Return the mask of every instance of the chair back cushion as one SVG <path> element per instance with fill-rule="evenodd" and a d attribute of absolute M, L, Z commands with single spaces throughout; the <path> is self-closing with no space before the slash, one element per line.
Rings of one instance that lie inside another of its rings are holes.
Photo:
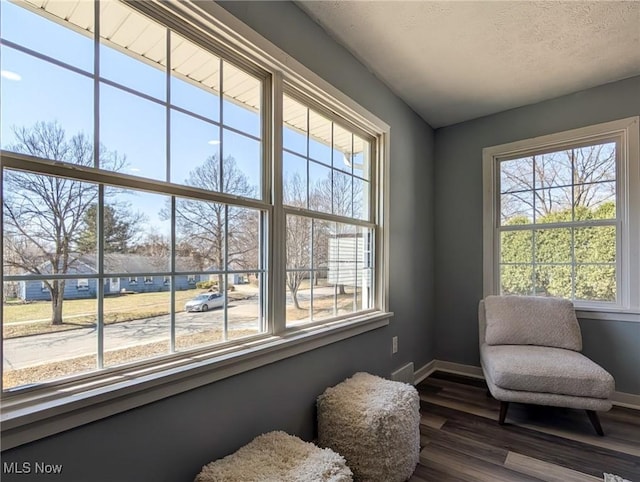
<path fill-rule="evenodd" d="M 577 351 L 582 351 L 582 342 L 580 329 L 572 301 L 556 298 L 520 296 L 488 296 L 485 300 L 486 329 L 485 334 L 485 342 L 490 345 L 532 345 L 562 348 Z"/>

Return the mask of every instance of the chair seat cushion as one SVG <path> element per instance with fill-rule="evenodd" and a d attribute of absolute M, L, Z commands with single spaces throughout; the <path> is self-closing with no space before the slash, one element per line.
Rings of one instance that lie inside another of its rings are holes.
<path fill-rule="evenodd" d="M 481 349 L 481 356 L 483 367 L 495 385 L 503 389 L 608 399 L 614 390 L 614 379 L 608 372 L 585 356 L 575 351 L 558 348 L 522 345 L 492 345 L 482 344 Z"/>

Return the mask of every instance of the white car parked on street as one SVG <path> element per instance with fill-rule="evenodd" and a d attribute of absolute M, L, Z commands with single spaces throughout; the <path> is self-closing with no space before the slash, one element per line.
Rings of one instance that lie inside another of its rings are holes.
<path fill-rule="evenodd" d="M 196 311 L 205 312 L 211 309 L 221 307 L 224 305 L 224 296 L 219 293 L 203 293 L 198 295 L 194 298 L 186 302 L 185 307 L 185 311 L 189 312 Z"/>

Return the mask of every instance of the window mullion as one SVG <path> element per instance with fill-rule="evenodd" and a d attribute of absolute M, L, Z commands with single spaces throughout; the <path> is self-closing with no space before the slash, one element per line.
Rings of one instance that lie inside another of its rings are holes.
<path fill-rule="evenodd" d="M 271 92 L 272 110 L 271 122 L 272 134 L 270 138 L 272 143 L 270 153 L 273 157 L 272 166 L 272 178 L 271 183 L 272 193 L 273 213 L 270 217 L 269 242 L 269 283 L 267 287 L 268 299 L 270 301 L 269 314 L 272 332 L 276 334 L 284 332 L 286 328 L 286 216 L 283 206 L 283 155 L 282 151 L 283 137 L 282 133 L 283 125 L 283 80 L 282 73 L 276 71 L 272 78 Z"/>
<path fill-rule="evenodd" d="M 104 184 L 98 184 L 98 198 L 96 228 L 97 271 L 96 288 L 97 301 L 96 306 L 96 329 L 97 340 L 96 347 L 97 351 L 96 364 L 98 369 L 104 368 L 104 257 L 103 249 L 104 241 L 104 228 L 103 224 L 104 214 Z M 100 0 L 94 2 L 94 29 L 93 46 L 94 64 L 93 90 L 94 143 L 93 161 L 96 168 L 100 168 L 100 104 L 100 37 L 101 33 Z"/>

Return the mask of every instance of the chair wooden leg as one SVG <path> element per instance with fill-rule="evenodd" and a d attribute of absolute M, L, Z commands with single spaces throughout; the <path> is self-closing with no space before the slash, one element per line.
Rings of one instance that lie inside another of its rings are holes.
<path fill-rule="evenodd" d="M 509 402 L 503 401 L 501 401 L 500 408 L 499 420 L 499 424 L 502 425 L 504 424 L 509 405 Z"/>
<path fill-rule="evenodd" d="M 600 423 L 598 415 L 596 411 L 590 410 L 585 410 L 588 416 L 590 421 L 594 428 L 596 432 L 599 436 L 604 436 L 604 433 Z"/>

